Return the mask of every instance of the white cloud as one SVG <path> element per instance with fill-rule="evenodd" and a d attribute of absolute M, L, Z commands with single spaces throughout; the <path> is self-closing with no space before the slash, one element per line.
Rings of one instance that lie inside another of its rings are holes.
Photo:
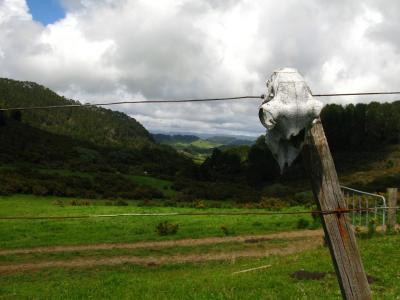
<path fill-rule="evenodd" d="M 398 33 L 400 22 L 396 14 L 400 5 L 395 1 L 348 2 L 344 1 L 313 1 L 211 0 L 204 1 L 184 0 L 148 1 L 144 0 L 61 0 L 67 12 L 64 19 L 45 27 L 33 20 L 24 0 L 0 0 L 0 76 L 39 82 L 68 97 L 91 102 L 111 100 L 193 98 L 264 93 L 265 80 L 276 67 L 289 66 L 298 68 L 308 81 L 313 92 L 391 90 L 398 89 L 400 79 L 400 39 Z M 129 113 L 151 130 L 196 131 L 248 134 L 262 133 L 263 129 L 257 118 L 259 100 L 250 100 L 244 102 L 160 105 L 145 105 L 113 107 Z M 359 101 L 363 99 L 347 98 L 326 101 Z"/>
<path fill-rule="evenodd" d="M 32 20 L 28 7 L 25 1 L 15 0 L 0 0 L 0 24 L 2 24 L 13 21 L 13 19 L 20 21 L 28 20 Z"/>

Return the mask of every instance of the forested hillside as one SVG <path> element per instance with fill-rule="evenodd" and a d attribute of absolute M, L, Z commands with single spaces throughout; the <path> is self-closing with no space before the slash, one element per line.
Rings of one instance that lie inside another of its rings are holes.
<path fill-rule="evenodd" d="M 179 154 L 171 147 L 155 143 L 146 129 L 134 119 L 122 113 L 100 108 L 85 107 L 72 109 L 42 110 L 0 112 L 0 194 L 26 193 L 30 194 L 71 196 L 95 198 L 99 197 L 112 198 L 122 198 L 163 197 L 163 193 L 156 189 L 138 185 L 131 176 L 147 174 L 155 177 L 172 176 L 191 164 L 190 160 Z M 48 89 L 34 83 L 0 79 L 0 107 L 10 107 L 73 104 L 79 103 L 59 96 Z"/>
<path fill-rule="evenodd" d="M 331 150 L 344 151 L 367 149 L 375 149 L 386 145 L 397 144 L 400 140 L 400 101 L 396 101 L 391 103 L 384 103 L 372 102 L 368 104 L 360 104 L 343 106 L 334 104 L 325 106 L 321 114 L 321 117 L 327 137 L 328 137 Z"/>
<path fill-rule="evenodd" d="M 80 109 L 72 108 L 66 108 L 54 110 L 45 110 L 23 111 L 22 118 L 23 122 L 32 126 L 52 133 L 69 136 L 78 139 L 91 142 L 100 145 L 123 146 L 139 148 L 145 145 L 152 144 L 152 138 L 148 131 L 138 122 L 125 114 L 107 109 L 96 107 L 85 107 Z M 8 79 L 0 79 L 0 107 L 44 106 L 53 105 L 79 104 L 79 102 L 67 99 L 58 95 L 47 88 L 32 82 L 25 82 Z"/>

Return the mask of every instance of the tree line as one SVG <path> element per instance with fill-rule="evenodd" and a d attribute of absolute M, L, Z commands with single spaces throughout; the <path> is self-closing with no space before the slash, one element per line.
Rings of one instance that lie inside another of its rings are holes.
<path fill-rule="evenodd" d="M 399 143 L 400 135 L 400 100 L 392 103 L 382 103 L 374 102 L 367 104 L 350 104 L 345 106 L 334 104 L 326 105 L 321 113 L 321 119 L 332 152 L 334 157 L 338 155 L 351 157 L 360 152 L 374 152 L 387 146 Z M 286 180 L 305 177 L 300 156 L 291 167 L 281 176 L 279 168 L 265 142 L 265 136 L 261 135 L 253 145 L 247 148 L 247 155 L 244 160 L 233 150 L 223 151 L 215 149 L 210 157 L 206 159 L 204 163 L 197 168 L 192 169 L 191 177 L 203 181 L 223 181 L 228 182 L 245 181 L 249 184 L 257 185 L 278 180 Z M 337 165 L 340 169 L 343 163 L 336 161 Z"/>

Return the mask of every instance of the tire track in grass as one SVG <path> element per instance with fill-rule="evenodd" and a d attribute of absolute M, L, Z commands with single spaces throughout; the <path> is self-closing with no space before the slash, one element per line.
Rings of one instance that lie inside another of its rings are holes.
<path fill-rule="evenodd" d="M 233 236 L 219 237 L 210 237 L 194 239 L 169 240 L 163 241 L 145 241 L 129 243 L 109 243 L 93 244 L 73 245 L 59 246 L 11 249 L 0 249 L 0 255 L 30 254 L 35 253 L 55 253 L 81 251 L 100 250 L 123 249 L 132 249 L 155 248 L 167 248 L 176 247 L 195 246 L 215 244 L 231 242 L 248 242 L 260 240 L 260 241 L 272 239 L 283 239 L 302 238 L 323 237 L 323 230 L 300 230 L 298 231 L 294 231 L 280 232 L 262 235 Z"/>
<path fill-rule="evenodd" d="M 23 263 L 6 265 L 0 266 L 0 274 L 4 275 L 17 272 L 34 271 L 49 268 L 89 268 L 99 266 L 111 266 L 125 264 L 127 263 L 154 267 L 159 265 L 172 264 L 199 263 L 211 261 L 235 260 L 239 258 L 251 258 L 264 257 L 272 255 L 289 255 L 314 249 L 322 245 L 322 238 L 310 239 L 294 242 L 287 247 L 264 250 L 236 251 L 229 252 L 228 248 L 226 252 L 220 253 L 212 253 L 167 255 L 154 257 L 150 256 L 145 257 L 131 256 L 120 256 L 100 258 L 80 258 L 64 260 L 55 260 L 36 263 Z"/>

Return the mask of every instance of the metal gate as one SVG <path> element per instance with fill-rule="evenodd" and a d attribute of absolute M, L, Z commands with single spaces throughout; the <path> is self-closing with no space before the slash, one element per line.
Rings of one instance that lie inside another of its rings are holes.
<path fill-rule="evenodd" d="M 358 190 L 344 186 L 340 186 L 344 195 L 347 206 L 350 209 L 356 209 L 348 214 L 351 219 L 352 226 L 364 226 L 368 227 L 372 218 L 377 225 L 381 224 L 383 229 L 385 227 L 386 217 L 386 210 L 387 206 L 385 197 L 381 195 L 366 192 Z"/>

